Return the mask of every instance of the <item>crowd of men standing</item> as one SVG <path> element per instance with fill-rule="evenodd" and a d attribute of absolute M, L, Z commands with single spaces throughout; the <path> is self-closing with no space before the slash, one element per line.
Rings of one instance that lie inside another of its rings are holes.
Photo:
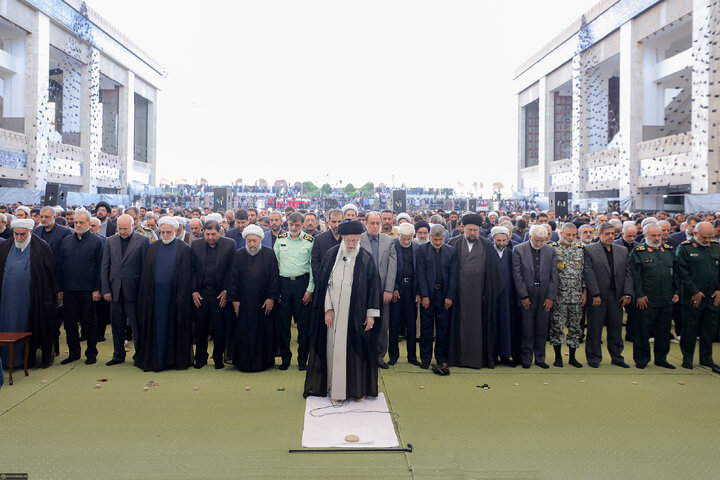
<path fill-rule="evenodd" d="M 97 363 L 97 343 L 105 340 L 106 326 L 110 324 L 114 353 L 106 365 L 122 364 L 131 350 L 135 365 L 147 371 L 205 366 L 211 358 L 217 370 L 231 363 L 244 372 L 272 368 L 278 356 L 281 370 L 291 367 L 291 324 L 297 324 L 297 368 L 307 370 L 314 325 L 313 306 L 329 303 L 329 284 L 315 291 L 326 254 L 344 240 L 338 230 L 343 223 L 363 226 L 357 243 L 372 256 L 378 293 L 372 340 L 375 352 L 371 368 L 389 368 L 401 359 L 400 344 L 404 338 L 408 363 L 449 376 L 451 367 L 494 368 L 498 365 L 549 368 L 545 356 L 547 341 L 554 347 L 554 367 L 564 367 L 562 345 L 567 343 L 570 366 L 584 367 L 577 351 L 584 342 L 585 364 L 596 369 L 603 360 L 603 326 L 606 330 L 605 346 L 612 365 L 630 368 L 623 355 L 625 340 L 632 341 L 634 366 L 645 369 L 652 359 L 657 367 L 674 369 L 667 359 L 671 341 L 680 342 L 683 368 L 693 368 L 696 337 L 700 341 L 699 364 L 720 372 L 712 357 L 712 342 L 717 338 L 720 301 L 720 219 L 714 215 L 587 213 L 556 220 L 554 211 L 489 213 L 361 211 L 353 204 L 327 212 L 242 209 L 220 213 L 197 209 L 157 209 L 113 207 L 102 201 L 86 209 L 65 210 L 58 207 L 0 206 L 0 331 L 31 331 L 30 362 L 48 368 L 59 351 L 59 327 L 65 329 L 68 354 L 62 365 L 80 360 L 85 341 L 85 364 Z M 208 336 L 213 336 L 213 352 L 208 352 Z M 9 361 L 6 351 L 1 351 L 4 364 Z"/>

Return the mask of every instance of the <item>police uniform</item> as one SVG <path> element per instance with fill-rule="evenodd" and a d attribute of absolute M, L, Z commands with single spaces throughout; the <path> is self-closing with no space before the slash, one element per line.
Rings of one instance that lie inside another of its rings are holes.
<path fill-rule="evenodd" d="M 655 364 L 669 368 L 674 368 L 667 363 L 667 356 L 670 346 L 669 342 L 673 307 L 673 296 L 678 294 L 678 287 L 675 263 L 675 249 L 668 244 L 663 244 L 659 247 L 651 247 L 646 242 L 632 250 L 629 260 L 633 276 L 633 283 L 635 299 L 647 297 L 647 308 L 643 309 L 636 308 L 633 326 L 633 358 L 638 368 L 644 368 L 651 359 L 649 339 L 653 334 L 655 338 L 653 349 Z"/>
<path fill-rule="evenodd" d="M 676 249 L 677 260 L 676 265 L 681 287 L 681 294 L 683 327 L 680 345 L 683 356 L 683 367 L 692 369 L 696 338 L 699 334 L 700 352 L 700 364 L 706 366 L 715 366 L 712 357 L 712 343 L 717 332 L 719 307 L 714 305 L 713 293 L 720 290 L 720 245 L 716 240 L 712 240 L 706 247 L 693 240 L 683 241 Z M 693 304 L 691 297 L 699 292 L 705 293 L 698 305 Z"/>
<path fill-rule="evenodd" d="M 311 260 L 311 252 L 313 244 L 313 237 L 302 231 L 295 240 L 286 232 L 279 235 L 273 247 L 278 263 L 280 278 L 280 290 L 281 298 L 276 328 L 276 338 L 280 355 L 282 359 L 281 369 L 287 369 L 291 359 L 290 343 L 291 339 L 291 316 L 296 320 L 298 332 L 298 364 L 301 370 L 305 370 L 309 348 L 307 335 L 312 303 L 303 306 L 302 300 L 305 292 L 314 292 L 314 282 L 312 277 Z"/>
<path fill-rule="evenodd" d="M 551 313 L 549 340 L 552 346 L 559 349 L 565 339 L 569 349 L 578 349 L 583 331 L 582 327 L 583 309 L 580 304 L 582 294 L 585 289 L 585 282 L 583 272 L 584 248 L 582 244 L 576 243 L 567 246 L 558 241 L 549 243 L 556 250 L 558 275 L 559 280 L 557 302 Z M 566 326 L 568 331 L 566 339 L 563 331 Z M 557 364 L 562 360 L 556 359 Z"/>

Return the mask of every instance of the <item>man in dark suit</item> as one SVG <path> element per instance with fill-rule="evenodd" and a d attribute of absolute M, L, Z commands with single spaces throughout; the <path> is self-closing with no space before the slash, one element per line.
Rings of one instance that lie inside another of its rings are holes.
<path fill-rule="evenodd" d="M 629 256 L 635 248 L 636 247 L 642 244 L 636 241 L 638 230 L 637 226 L 631 221 L 627 221 L 623 223 L 621 236 L 613 241 L 614 244 L 624 246 L 627 250 Z M 631 302 L 624 308 L 627 314 L 626 321 L 626 329 L 625 340 L 632 342 L 634 338 L 634 328 L 633 324 L 635 313 L 635 306 L 633 302 Z"/>
<path fill-rule="evenodd" d="M 598 229 L 600 241 L 584 247 L 584 273 L 588 296 L 592 299 L 588 313 L 586 345 L 586 356 L 590 367 L 597 368 L 602 359 L 601 341 L 603 324 L 607 326 L 607 348 L 613 364 L 625 368 L 629 368 L 622 355 L 624 346 L 622 336 L 622 309 L 630 302 L 633 289 L 632 277 L 627 250 L 624 246 L 613 243 L 615 230 L 613 224 L 603 222 Z"/>
<path fill-rule="evenodd" d="M 513 277 L 521 309 L 521 351 L 520 356 L 523 368 L 529 368 L 534 358 L 535 364 L 544 369 L 549 368 L 545 361 L 545 345 L 548 337 L 550 312 L 557 298 L 558 281 L 557 258 L 554 248 L 545 242 L 549 234 L 543 225 L 534 225 L 530 230 L 530 241 L 522 243 L 513 249 Z"/>
<path fill-rule="evenodd" d="M 126 325 L 130 325 L 136 353 L 138 336 L 137 321 L 137 297 L 144 256 L 150 243 L 148 238 L 135 232 L 133 228 L 133 220 L 130 215 L 124 214 L 117 218 L 117 234 L 106 240 L 103 254 L 101 272 L 101 292 L 105 301 L 110 302 L 110 317 L 113 339 L 113 358 L 105 364 L 109 366 L 124 362 L 126 354 L 124 344 L 126 332 Z"/>
<path fill-rule="evenodd" d="M 245 246 L 245 240 L 242 235 L 243 230 L 249 223 L 248 211 L 241 209 L 237 209 L 234 214 L 234 227 L 229 229 L 227 231 L 225 236 L 235 241 L 236 247 L 239 250 Z"/>
<path fill-rule="evenodd" d="M 105 201 L 101 201 L 96 204 L 95 211 L 95 216 L 101 221 L 101 226 L 98 234 L 106 238 L 110 237 L 116 233 L 117 225 L 115 221 L 109 219 L 109 215 L 111 208 L 109 204 Z"/>
<path fill-rule="evenodd" d="M 674 247 L 676 247 L 680 244 L 685 241 L 692 241 L 693 239 L 695 225 L 701 221 L 699 217 L 695 215 L 690 215 L 686 220 L 685 225 L 685 229 L 678 232 L 673 233 L 668 236 L 667 243 Z"/>
<path fill-rule="evenodd" d="M 207 340 L 210 322 L 212 322 L 214 347 L 212 356 L 217 370 L 223 368 L 223 354 L 225 350 L 225 332 L 224 311 L 227 300 L 227 291 L 229 280 L 228 274 L 236 248 L 233 240 L 220 236 L 220 226 L 214 219 L 206 222 L 204 229 L 204 238 L 195 240 L 191 245 L 194 270 L 192 277 L 192 291 L 193 303 L 197 309 L 195 319 L 195 340 L 196 346 L 194 368 L 201 368 L 208 363 Z"/>
<path fill-rule="evenodd" d="M 50 247 L 55 258 L 57 258 L 63 238 L 72 234 L 72 230 L 70 228 L 60 225 L 55 222 L 55 212 L 53 208 L 49 206 L 44 206 L 40 211 L 40 225 L 33 229 L 33 234 L 45 241 Z"/>
<path fill-rule="evenodd" d="M 444 244 L 446 231 L 442 225 L 432 225 L 430 232 L 430 242 L 421 246 L 417 253 L 417 263 L 418 291 L 421 298 L 421 329 L 420 344 L 421 368 L 428 369 L 432 355 L 433 331 L 435 331 L 435 357 L 437 365 L 433 366 L 433 371 L 440 375 L 450 375 L 448 362 L 450 310 L 457 295 L 457 270 L 456 249 L 449 245 Z"/>
<path fill-rule="evenodd" d="M 342 239 L 337 230 L 339 225 L 343 218 L 342 211 L 338 209 L 333 209 L 328 212 L 327 217 L 328 230 L 315 236 L 311 253 L 311 267 L 314 278 L 319 278 L 322 261 L 326 253 L 335 246 L 340 244 Z"/>
<path fill-rule="evenodd" d="M 405 324 L 406 330 L 407 354 L 408 362 L 415 365 L 420 365 L 417 359 L 416 346 L 416 329 L 417 309 L 420 299 L 418 294 L 417 255 L 419 245 L 413 241 L 415 230 L 412 224 L 404 223 L 398 226 L 399 237 L 393 241 L 397 256 L 397 264 L 395 288 L 390 306 L 390 315 L 389 338 L 388 342 L 389 364 L 394 365 L 399 357 L 399 339 L 401 323 Z"/>

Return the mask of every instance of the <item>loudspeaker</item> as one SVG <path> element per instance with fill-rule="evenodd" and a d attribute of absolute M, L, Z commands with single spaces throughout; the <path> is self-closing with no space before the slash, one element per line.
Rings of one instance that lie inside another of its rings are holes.
<path fill-rule="evenodd" d="M 55 183 L 47 183 L 46 186 L 44 201 L 44 205 L 49 206 L 59 206 L 64 209 L 66 208 L 67 200 L 68 187 L 69 186 Z"/>
<path fill-rule="evenodd" d="M 562 218 L 567 217 L 568 213 L 568 199 L 569 195 L 568 192 L 551 192 L 549 195 L 549 208 L 554 210 L 557 218 Z"/>
<path fill-rule="evenodd" d="M 229 188 L 214 188 L 214 210 L 217 212 L 221 210 L 227 210 L 228 206 Z"/>
<path fill-rule="evenodd" d="M 394 190 L 392 193 L 393 205 L 392 210 L 396 213 L 402 213 L 407 211 L 407 195 L 405 190 Z"/>
<path fill-rule="evenodd" d="M 468 201 L 468 211 L 477 213 L 477 199 L 473 198 L 470 198 Z"/>

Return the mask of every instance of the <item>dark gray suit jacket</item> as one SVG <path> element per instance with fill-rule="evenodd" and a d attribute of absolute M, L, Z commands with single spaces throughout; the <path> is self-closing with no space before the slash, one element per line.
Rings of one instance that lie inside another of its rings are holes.
<path fill-rule="evenodd" d="M 534 285 L 535 276 L 531 242 L 525 242 L 514 247 L 512 252 L 513 274 L 514 282 L 516 287 L 518 300 L 529 297 Z M 540 292 L 543 299 L 557 300 L 558 281 L 557 258 L 556 253 L 554 248 L 547 244 L 544 244 L 540 250 L 540 270 L 539 274 L 540 288 Z"/>
<path fill-rule="evenodd" d="M 584 275 L 589 297 L 602 296 L 606 295 L 609 291 L 611 282 L 610 273 L 610 267 L 608 263 L 606 253 L 603 251 L 604 247 L 600 241 L 596 243 L 592 243 L 584 248 Z M 626 247 L 613 243 L 612 245 L 616 293 L 618 298 L 622 295 L 632 295 L 633 289 L 632 274 L 628 257 L 628 252 Z"/>
<path fill-rule="evenodd" d="M 381 286 L 385 292 L 393 292 L 395 289 L 395 284 L 397 268 L 397 253 L 393 243 L 394 238 L 381 232 L 379 234 L 379 260 L 376 262 L 381 280 Z M 372 250 L 367 232 L 361 234 L 359 242 L 360 246 L 364 248 L 372 254 Z"/>
<path fill-rule="evenodd" d="M 137 300 L 138 291 L 144 258 L 150 243 L 149 238 L 134 232 L 126 249 L 125 256 L 122 255 L 120 234 L 116 234 L 106 239 L 104 249 L 101 270 L 101 294 L 111 293 L 113 303 L 120 300 L 121 287 L 125 301 L 133 302 Z"/>

